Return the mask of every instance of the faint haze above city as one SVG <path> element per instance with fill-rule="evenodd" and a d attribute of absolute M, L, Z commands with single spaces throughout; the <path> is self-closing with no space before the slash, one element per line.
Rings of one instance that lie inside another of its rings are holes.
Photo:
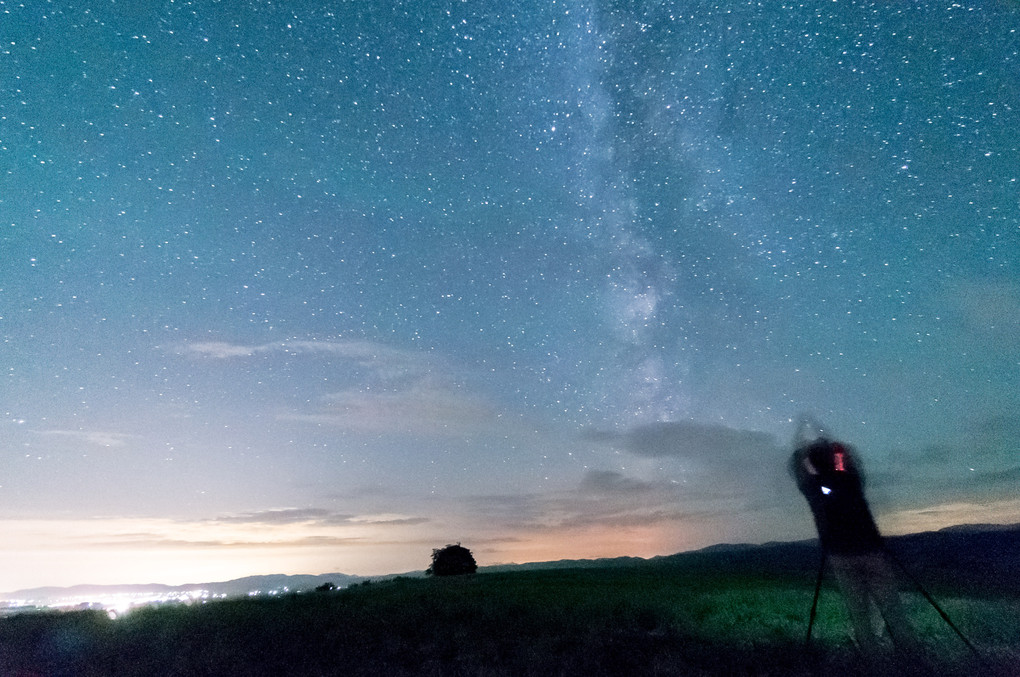
<path fill-rule="evenodd" d="M 722 543 L 812 538 L 810 513 L 785 470 L 796 416 L 809 412 L 859 451 L 879 526 L 890 535 L 965 523 L 1020 523 L 1020 136 L 1020 8 L 1009 2 L 826 3 L 541 1 L 275 3 L 269 2 L 0 2 L 0 548 L 0 590 L 79 583 L 202 582 L 273 573 L 383 574 L 425 569 L 433 548 L 461 541 L 481 564 L 670 553 Z"/>

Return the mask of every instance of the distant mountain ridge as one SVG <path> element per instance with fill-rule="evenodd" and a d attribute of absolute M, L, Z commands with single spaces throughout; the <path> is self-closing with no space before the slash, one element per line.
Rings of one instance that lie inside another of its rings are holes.
<path fill-rule="evenodd" d="M 992 594 L 999 591 L 1016 591 L 1020 580 L 1020 524 L 1004 525 L 977 524 L 952 526 L 936 531 L 886 537 L 885 544 L 897 567 L 928 585 L 935 585 L 976 594 Z M 778 575 L 814 576 L 822 559 L 817 538 L 799 541 L 752 544 L 717 544 L 698 550 L 644 559 L 631 557 L 585 560 L 563 560 L 551 562 L 483 567 L 478 571 L 499 571 L 653 565 L 710 571 L 753 572 L 765 571 Z"/>
<path fill-rule="evenodd" d="M 989 592 L 1001 589 L 1015 589 L 1020 578 L 1020 524 L 1006 525 L 956 525 L 936 531 L 885 538 L 887 549 L 914 574 L 927 582 Z M 817 539 L 755 544 L 718 544 L 698 550 L 651 558 L 625 557 L 579 560 L 565 560 L 480 567 L 479 573 L 529 570 L 659 565 L 670 567 L 766 571 L 789 574 L 804 574 L 817 571 L 820 555 Z M 0 602 L 16 600 L 41 605 L 49 604 L 51 600 L 88 599 L 96 601 L 114 595 L 183 595 L 203 591 L 213 596 L 237 597 L 252 594 L 273 594 L 310 591 L 329 582 L 340 588 L 372 581 L 381 581 L 401 576 L 423 576 L 423 570 L 403 573 L 374 576 L 357 576 L 339 573 L 311 575 L 288 575 L 284 574 L 253 576 L 219 582 L 178 585 L 153 584 L 52 586 L 20 590 L 0 595 Z"/>
<path fill-rule="evenodd" d="M 50 605 L 65 600 L 75 600 L 95 602 L 115 596 L 149 596 L 184 597 L 189 593 L 204 592 L 213 597 L 238 597 L 253 594 L 274 594 L 312 590 L 328 583 L 340 588 L 356 585 L 368 581 L 381 581 L 401 575 L 413 576 L 424 575 L 422 571 L 398 574 L 365 577 L 339 573 L 298 575 L 278 574 L 250 576 L 226 581 L 175 585 L 153 583 L 149 584 L 98 585 L 86 584 L 64 587 L 50 586 L 26 589 L 0 594 L 0 604 L 15 602 L 40 606 Z"/>

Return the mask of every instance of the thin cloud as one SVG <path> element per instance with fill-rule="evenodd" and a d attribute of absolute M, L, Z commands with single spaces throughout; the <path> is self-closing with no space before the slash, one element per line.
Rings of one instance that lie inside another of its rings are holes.
<path fill-rule="evenodd" d="M 143 548 L 310 547 L 374 544 L 403 541 L 405 534 L 412 536 L 419 525 L 431 521 L 423 517 L 392 513 L 347 515 L 317 508 L 287 508 L 221 516 L 199 520 L 136 517 L 14 520 L 7 520 L 0 524 L 2 534 L 8 544 L 30 543 L 37 549 Z"/>
<path fill-rule="evenodd" d="M 577 529 L 590 527 L 613 528 L 659 526 L 664 524 L 688 521 L 697 514 L 673 508 L 664 508 L 659 510 L 647 511 L 618 511 L 607 514 L 579 513 L 560 522 L 556 528 L 573 528 Z"/>
<path fill-rule="evenodd" d="M 285 509 L 272 509 L 217 517 L 210 521 L 217 523 L 230 524 L 283 525 L 309 523 L 335 525 L 347 523 L 353 519 L 352 515 L 341 514 L 322 509 L 310 508 L 287 508 Z"/>
<path fill-rule="evenodd" d="M 482 432 L 498 418 L 496 410 L 480 397 L 454 383 L 441 365 L 436 365 L 433 357 L 364 340 L 294 340 L 260 345 L 247 345 L 224 342 L 196 342 L 183 344 L 179 349 L 184 353 L 217 360 L 243 360 L 257 355 L 289 360 L 324 359 L 323 372 L 336 375 L 333 381 L 350 387 L 313 398 L 312 405 L 276 414 L 279 420 L 326 426 L 356 433 L 455 436 Z"/>
<path fill-rule="evenodd" d="M 383 513 L 381 514 L 375 514 L 361 515 L 352 517 L 347 521 L 353 524 L 386 525 L 413 525 L 428 522 L 428 518 L 391 513 Z"/>
<path fill-rule="evenodd" d="M 542 495 L 533 493 L 525 494 L 496 494 L 469 496 L 460 499 L 464 507 L 462 512 L 475 518 L 481 522 L 504 526 L 511 521 L 518 523 L 530 523 L 537 522 L 539 518 L 545 511 L 544 503 L 546 499 Z"/>
<path fill-rule="evenodd" d="M 204 549 L 215 548 L 251 548 L 266 549 L 304 547 L 348 546 L 367 542 L 366 538 L 357 536 L 351 537 L 328 535 L 314 535 L 266 539 L 242 538 L 204 539 L 200 538 L 190 539 L 167 537 L 156 534 L 130 534 L 113 538 L 107 541 L 95 541 L 93 545 L 103 547 L 188 548 Z"/>
<path fill-rule="evenodd" d="M 1020 499 L 1011 497 L 1006 499 L 986 502 L 973 502 L 968 500 L 948 501 L 938 504 L 898 510 L 882 516 L 882 528 L 885 533 L 894 534 L 914 533 L 944 528 L 949 525 L 972 524 L 995 524 L 1008 525 L 1020 523 Z"/>
<path fill-rule="evenodd" d="M 580 489 L 583 493 L 608 494 L 624 493 L 629 494 L 650 492 L 656 489 L 654 484 L 633 478 L 627 477 L 620 473 L 612 471 L 591 470 L 586 473 L 581 482 Z"/>
<path fill-rule="evenodd" d="M 104 431 L 49 430 L 35 431 L 39 435 L 55 437 L 63 437 L 93 446 L 112 448 L 125 447 L 131 439 L 136 439 L 136 436 L 128 434 Z"/>
<path fill-rule="evenodd" d="M 630 477 L 615 471 L 589 470 L 582 477 L 577 489 L 546 494 L 481 496 L 466 499 L 467 511 L 487 523 L 496 524 L 510 531 L 546 531 L 571 527 L 656 525 L 681 519 L 713 509 L 699 502 L 690 503 L 682 486 L 668 480 L 646 481 Z"/>
<path fill-rule="evenodd" d="M 636 427 L 620 432 L 596 432 L 587 434 L 587 439 L 630 454 L 638 467 L 646 466 L 644 480 L 649 480 L 648 473 L 653 471 L 656 477 L 673 482 L 687 503 L 714 503 L 722 500 L 735 501 L 741 504 L 773 504 L 794 489 L 787 471 L 788 449 L 779 444 L 774 435 L 718 425 L 689 422 L 660 422 Z"/>
<path fill-rule="evenodd" d="M 465 543 L 481 545 L 474 532 L 486 536 L 499 532 L 504 540 L 485 542 L 481 554 L 494 562 L 552 560 L 564 558 L 586 558 L 628 555 L 645 557 L 668 554 L 709 544 L 721 535 L 735 541 L 753 540 L 753 527 L 740 527 L 751 536 L 720 531 L 721 527 L 729 524 L 735 507 L 731 499 L 690 500 L 684 487 L 667 480 L 639 480 L 617 471 L 593 470 L 584 474 L 575 489 L 525 495 L 477 496 L 467 500 L 460 512 L 467 528 L 456 533 L 464 534 Z"/>
<path fill-rule="evenodd" d="M 256 345 L 248 345 L 223 342 L 195 342 L 180 344 L 177 349 L 179 354 L 190 355 L 200 358 L 246 363 L 246 359 L 259 356 L 263 359 L 322 361 L 321 367 L 317 361 L 315 368 L 333 375 L 337 382 L 356 383 L 360 386 L 381 389 L 407 388 L 422 380 L 438 378 L 434 375 L 443 369 L 442 365 L 435 365 L 435 357 L 416 351 L 397 349 L 381 343 L 362 340 L 293 340 Z"/>
<path fill-rule="evenodd" d="M 301 340 L 279 344 L 280 349 L 293 353 L 326 353 L 365 363 L 371 363 L 416 362 L 420 356 L 416 353 L 409 351 L 397 349 L 375 342 L 359 340 L 333 341 L 315 341 Z"/>
<path fill-rule="evenodd" d="M 779 444 L 774 436 L 766 433 L 730 428 L 726 426 L 691 422 L 660 422 L 636 427 L 624 432 L 596 432 L 589 435 L 590 439 L 620 447 L 635 455 L 653 458 L 680 457 L 723 460 L 745 458 L 749 455 L 777 449 Z"/>
<path fill-rule="evenodd" d="M 427 371 L 424 355 L 415 352 L 397 349 L 375 342 L 360 340 L 338 340 L 328 341 L 294 340 L 256 345 L 248 345 L 217 341 L 188 342 L 178 346 L 179 352 L 208 358 L 225 360 L 251 357 L 261 354 L 278 354 L 291 356 L 320 354 L 338 358 L 344 361 L 383 372 L 392 372 L 398 374 Z"/>
<path fill-rule="evenodd" d="M 264 525 L 268 526 L 287 525 L 337 526 L 366 525 L 411 525 L 429 522 L 427 518 L 393 513 L 358 515 L 339 513 L 317 508 L 281 508 L 227 515 L 214 518 L 209 521 L 218 524 L 245 525 Z"/>
<path fill-rule="evenodd" d="M 349 390 L 325 396 L 318 411 L 310 413 L 292 413 L 281 415 L 281 419 L 329 426 L 353 432 L 377 434 L 385 433 L 454 436 L 482 431 L 496 419 L 496 412 L 479 398 L 462 392 L 451 386 L 444 386 L 428 382 L 419 382 L 406 389 L 380 393 L 371 391 Z"/>
<path fill-rule="evenodd" d="M 686 423 L 655 423 L 621 431 L 597 431 L 584 434 L 584 441 L 618 451 L 619 466 L 612 468 L 588 468 L 573 489 L 522 496 L 476 497 L 468 506 L 476 518 L 522 540 L 550 538 L 549 534 L 594 534 L 610 540 L 643 533 L 644 548 L 658 542 L 663 551 L 720 537 L 719 528 L 738 522 L 738 526 L 722 535 L 727 539 L 754 540 L 757 529 L 778 520 L 785 524 L 783 513 L 799 496 L 787 472 L 788 449 L 769 434 L 717 425 Z"/>
<path fill-rule="evenodd" d="M 993 488 L 1004 488 L 1009 487 L 1013 489 L 1020 485 L 1020 466 L 1016 466 L 1004 470 L 980 473 L 976 474 L 974 481 L 979 484 Z"/>
<path fill-rule="evenodd" d="M 964 426 L 964 439 L 960 442 L 974 448 L 977 453 L 995 458 L 1010 458 L 1020 445 L 1020 419 L 1011 411 L 1003 411 L 998 413 L 985 415 L 972 421 Z"/>
<path fill-rule="evenodd" d="M 250 357 L 258 353 L 272 349 L 275 345 L 263 346 L 250 346 L 227 343 L 227 342 L 209 341 L 205 342 L 197 342 L 184 344 L 181 348 L 181 352 L 217 359 L 228 359 L 246 357 Z"/>
<path fill-rule="evenodd" d="M 893 472 L 880 475 L 874 483 L 888 491 L 894 491 L 900 501 L 915 505 L 927 503 L 933 500 L 961 500 L 965 497 L 1003 500 L 1016 496 L 1016 487 L 1020 485 L 1020 466 L 984 470 L 968 466 L 966 462 L 959 462 L 938 471 L 900 467 Z"/>
<path fill-rule="evenodd" d="M 1001 413 L 982 416 L 962 424 L 956 438 L 911 448 L 897 449 L 876 462 L 877 472 L 868 473 L 869 484 L 895 494 L 900 501 L 918 505 L 934 500 L 948 500 L 966 496 L 977 496 L 987 499 L 1005 499 L 1015 495 L 1020 476 L 1020 466 L 1016 465 L 1017 439 L 1020 439 L 1020 425 L 1009 415 Z"/>

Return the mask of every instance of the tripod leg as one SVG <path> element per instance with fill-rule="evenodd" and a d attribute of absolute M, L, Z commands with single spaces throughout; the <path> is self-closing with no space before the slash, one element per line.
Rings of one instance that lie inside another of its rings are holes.
<path fill-rule="evenodd" d="M 810 644 L 812 635 L 813 626 L 815 621 L 817 610 L 817 606 L 824 574 L 824 570 L 827 558 L 827 553 L 823 550 L 818 572 L 812 605 L 811 607 L 805 643 L 806 646 Z"/>
<path fill-rule="evenodd" d="M 941 608 L 916 577 L 912 575 L 899 558 L 886 548 L 886 554 L 898 567 L 903 573 L 914 585 L 922 595 L 955 633 L 977 658 L 980 662 L 985 663 L 984 658 L 977 649 L 953 622 L 945 611 Z"/>

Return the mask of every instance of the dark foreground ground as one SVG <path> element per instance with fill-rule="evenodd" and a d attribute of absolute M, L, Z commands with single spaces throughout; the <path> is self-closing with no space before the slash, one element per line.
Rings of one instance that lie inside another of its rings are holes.
<path fill-rule="evenodd" d="M 904 595 L 927 652 L 903 661 L 890 656 L 871 664 L 861 661 L 849 639 L 847 620 L 836 592 L 828 582 L 822 591 L 812 645 L 805 647 L 805 635 L 814 588 L 814 574 L 802 565 L 731 556 L 587 568 L 500 572 L 444 579 L 399 579 L 331 592 L 311 592 L 270 599 L 240 599 L 192 605 L 140 609 L 113 621 L 100 611 L 29 613 L 0 619 L 0 675 L 88 676 L 92 675 L 271 676 L 290 675 L 477 675 L 481 676 L 622 675 L 1020 675 L 1020 588 L 1008 581 L 985 583 L 972 575 L 965 586 L 945 576 L 925 587 L 980 653 L 975 656 L 917 591 Z"/>

